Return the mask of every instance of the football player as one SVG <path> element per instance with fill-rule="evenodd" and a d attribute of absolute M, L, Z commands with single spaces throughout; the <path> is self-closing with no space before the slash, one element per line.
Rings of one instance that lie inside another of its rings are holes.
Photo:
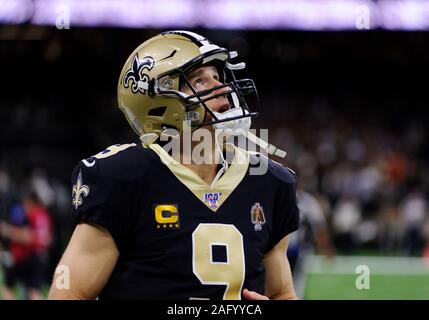
<path fill-rule="evenodd" d="M 286 255 L 289 234 L 297 229 L 299 224 L 299 212 L 296 199 L 296 177 L 291 170 L 261 155 L 248 152 L 213 136 L 210 160 L 220 160 L 201 162 L 184 160 L 190 153 L 181 144 L 177 158 L 168 150 L 166 140 L 183 136 L 185 127 L 194 132 L 205 129 L 212 133 L 237 130 L 272 154 L 285 155 L 282 151 L 257 139 L 248 132 L 252 118 L 257 114 L 247 100 L 257 92 L 252 80 L 235 78 L 234 70 L 244 69 L 244 63 L 232 63 L 237 54 L 214 44 L 198 34 L 185 31 L 167 31 L 142 43 L 130 56 L 123 67 L 118 84 L 118 105 L 141 140 L 138 144 L 114 145 L 99 153 L 80 162 L 75 168 L 72 176 L 74 213 L 77 225 L 57 269 L 49 295 L 51 299 L 192 299 L 296 299 L 289 265 Z M 266 163 L 267 171 L 263 175 L 250 174 L 256 158 Z"/>

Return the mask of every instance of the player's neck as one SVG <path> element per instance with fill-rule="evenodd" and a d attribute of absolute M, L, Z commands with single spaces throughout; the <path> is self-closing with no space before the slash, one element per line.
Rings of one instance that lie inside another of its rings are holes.
<path fill-rule="evenodd" d="M 220 168 L 220 165 L 216 164 L 196 164 L 190 163 L 192 164 L 182 164 L 194 172 L 204 181 L 208 184 L 210 185 L 213 181 L 217 174 Z"/>
<path fill-rule="evenodd" d="M 219 149 L 216 145 L 216 142 L 214 138 L 214 130 L 211 130 L 212 135 L 213 139 L 209 142 L 205 142 L 211 144 L 202 150 L 203 155 L 198 152 L 198 156 L 201 156 L 204 160 L 202 164 L 201 161 L 195 161 L 192 155 L 194 155 L 194 149 L 198 146 L 198 151 L 200 150 L 199 141 L 191 141 L 191 147 L 190 154 L 185 154 L 183 148 L 181 148 L 180 161 L 183 165 L 195 172 L 200 178 L 208 184 L 212 183 L 221 167 L 222 167 L 221 162 L 222 163 L 219 159 Z M 206 152 L 209 154 L 204 154 Z"/>

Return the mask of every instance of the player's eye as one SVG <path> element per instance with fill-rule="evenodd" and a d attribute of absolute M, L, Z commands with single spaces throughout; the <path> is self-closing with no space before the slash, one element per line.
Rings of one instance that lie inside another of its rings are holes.
<path fill-rule="evenodd" d="M 196 89 L 200 88 L 204 85 L 204 81 L 202 79 L 198 78 L 194 80 L 193 83 L 193 87 Z"/>

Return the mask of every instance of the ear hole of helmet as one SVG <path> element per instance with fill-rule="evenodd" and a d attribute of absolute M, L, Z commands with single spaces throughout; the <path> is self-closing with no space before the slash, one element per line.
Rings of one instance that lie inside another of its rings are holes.
<path fill-rule="evenodd" d="M 149 116 L 153 116 L 162 117 L 164 115 L 167 108 L 166 106 L 164 106 L 160 107 L 153 108 L 147 112 Z"/>

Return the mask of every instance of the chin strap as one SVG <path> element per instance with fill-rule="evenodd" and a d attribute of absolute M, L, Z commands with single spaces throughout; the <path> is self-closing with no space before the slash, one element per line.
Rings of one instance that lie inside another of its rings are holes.
<path fill-rule="evenodd" d="M 283 150 L 259 138 L 255 135 L 249 131 L 251 124 L 251 117 L 244 117 L 238 119 L 217 123 L 212 125 L 215 130 L 222 130 L 224 133 L 235 136 L 242 135 L 246 137 L 249 140 L 258 145 L 270 155 L 275 155 L 282 158 L 286 157 L 287 153 Z M 242 116 L 243 112 L 241 108 L 234 108 L 229 110 L 222 113 L 214 112 L 215 116 L 220 120 L 229 118 L 234 117 Z M 250 113 L 246 110 L 245 113 L 247 115 Z"/>
<path fill-rule="evenodd" d="M 211 184 L 211 187 L 215 186 L 214 185 L 227 170 L 229 166 L 229 165 L 225 158 L 223 154 L 223 150 L 222 149 L 223 143 L 219 141 L 219 138 L 217 133 L 215 131 L 215 143 L 218 156 L 219 156 L 222 161 L 222 167 L 217 173 Z"/>
<path fill-rule="evenodd" d="M 154 133 L 145 133 L 147 134 L 143 134 L 140 136 L 140 140 L 144 146 L 144 147 L 148 147 L 149 145 L 153 143 L 158 139 L 158 135 Z"/>
<path fill-rule="evenodd" d="M 282 158 L 286 158 L 287 152 L 261 139 L 249 131 L 245 131 L 244 130 L 243 135 L 247 137 L 249 140 L 258 145 L 263 149 L 269 154 L 271 155 L 275 155 Z"/>

